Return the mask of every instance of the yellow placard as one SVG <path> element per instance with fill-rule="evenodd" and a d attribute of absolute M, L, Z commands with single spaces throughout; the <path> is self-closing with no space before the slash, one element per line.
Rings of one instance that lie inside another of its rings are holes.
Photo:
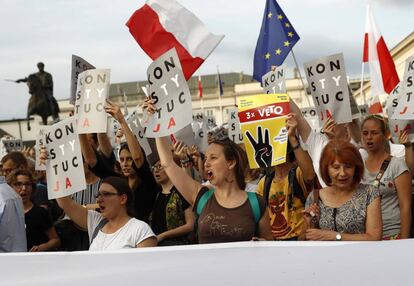
<path fill-rule="evenodd" d="M 287 94 L 259 94 L 259 95 L 239 97 L 238 100 L 239 115 L 243 139 L 248 157 L 250 168 L 269 167 L 284 163 L 286 160 L 287 138 L 286 117 L 290 113 L 289 98 Z"/>

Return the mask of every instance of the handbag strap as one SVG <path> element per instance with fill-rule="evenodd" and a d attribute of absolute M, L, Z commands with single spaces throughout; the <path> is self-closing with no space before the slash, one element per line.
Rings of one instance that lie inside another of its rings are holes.
<path fill-rule="evenodd" d="M 382 163 L 379 171 L 374 181 L 374 186 L 378 188 L 380 187 L 380 181 L 382 178 L 385 172 L 388 167 L 392 157 L 389 155 Z"/>

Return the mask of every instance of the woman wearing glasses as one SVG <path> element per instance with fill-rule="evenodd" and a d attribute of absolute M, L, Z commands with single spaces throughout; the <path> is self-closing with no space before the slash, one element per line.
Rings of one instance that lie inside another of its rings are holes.
<path fill-rule="evenodd" d="M 368 155 L 365 161 L 365 170 L 364 183 L 373 185 L 380 192 L 383 224 L 383 239 L 390 239 L 409 238 L 411 223 L 411 176 L 407 166 L 403 158 L 394 157 L 390 155 L 388 147 L 388 141 L 386 136 L 387 128 L 384 120 L 381 116 L 371 115 L 364 119 L 361 127 L 363 148 L 367 151 Z"/>
<path fill-rule="evenodd" d="M 100 213 L 93 210 L 88 210 L 68 197 L 57 199 L 59 205 L 72 220 L 78 225 L 83 228 L 88 229 L 90 244 L 89 250 L 93 251 L 100 250 L 114 250 L 127 248 L 146 247 L 157 246 L 157 239 L 148 225 L 144 222 L 134 218 L 132 192 L 128 185 L 127 180 L 119 177 L 108 177 L 103 180 L 97 195 L 97 204 L 99 205 Z"/>
<path fill-rule="evenodd" d="M 26 229 L 27 250 L 31 252 L 35 252 L 55 250 L 60 246 L 61 242 L 53 225 L 53 223 L 48 211 L 41 207 L 33 204 L 31 200 L 32 191 L 35 185 L 32 175 L 27 169 L 18 169 L 11 172 L 7 178 L 8 184 L 21 196 L 24 208 Z"/>

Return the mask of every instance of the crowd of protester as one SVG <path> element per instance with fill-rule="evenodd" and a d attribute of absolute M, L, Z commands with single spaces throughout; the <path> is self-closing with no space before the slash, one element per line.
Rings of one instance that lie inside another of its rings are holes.
<path fill-rule="evenodd" d="M 106 133 L 79 135 L 87 186 L 85 190 L 63 198 L 48 201 L 46 172 L 34 170 L 35 151 L 26 149 L 22 152 L 12 152 L 1 158 L 0 199 L 0 252 L 41 251 L 112 250 L 126 248 L 163 246 L 260 240 L 303 240 L 358 241 L 403 239 L 411 237 L 412 171 L 414 167 L 413 150 L 406 130 L 400 133 L 399 144 L 392 142 L 386 118 L 372 115 L 346 124 L 337 124 L 330 118 L 320 131 L 313 130 L 293 102 L 286 123 L 288 138 L 286 162 L 274 167 L 251 170 L 248 165 L 245 147 L 232 142 L 221 128 L 209 133 L 208 148 L 203 153 L 194 146 L 188 146 L 179 141 L 172 143 L 169 137 L 156 138 L 154 147 L 159 159 L 151 163 L 128 125 L 118 105 L 108 101 L 105 109 L 120 125 L 120 148 L 114 149 Z M 146 100 L 143 106 L 144 112 L 152 113 L 157 112 L 152 100 Z M 48 159 L 46 149 L 42 147 L 39 159 L 44 165 Z"/>

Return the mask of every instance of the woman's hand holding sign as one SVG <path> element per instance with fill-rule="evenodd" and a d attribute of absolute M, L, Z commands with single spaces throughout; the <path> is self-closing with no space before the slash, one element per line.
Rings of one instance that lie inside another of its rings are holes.
<path fill-rule="evenodd" d="M 269 144 L 270 140 L 269 135 L 269 130 L 265 128 L 264 135 L 264 139 L 263 141 L 262 127 L 258 125 L 257 129 L 258 139 L 257 143 L 256 141 L 248 130 L 246 133 L 247 137 L 249 140 L 255 151 L 255 160 L 259 167 L 270 167 L 272 162 L 272 153 L 273 147 Z"/>

